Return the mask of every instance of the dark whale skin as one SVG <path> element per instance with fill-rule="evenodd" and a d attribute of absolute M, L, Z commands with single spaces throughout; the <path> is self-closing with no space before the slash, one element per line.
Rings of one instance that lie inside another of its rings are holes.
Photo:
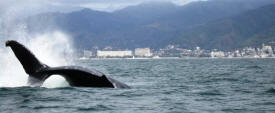
<path fill-rule="evenodd" d="M 129 88 L 131 87 L 114 79 L 105 75 L 105 74 L 94 69 L 88 69 L 78 66 L 68 66 L 54 67 L 50 67 L 40 62 L 31 51 L 28 50 L 25 46 L 14 40 L 9 40 L 7 41 L 6 42 L 6 46 L 11 48 L 15 55 L 22 65 L 25 71 L 29 76 L 28 83 L 33 86 L 41 86 L 47 78 L 48 78 L 52 75 L 60 75 L 64 77 L 69 84 L 70 86 L 81 87 L 96 87 L 101 88 L 99 87 L 116 88 Z"/>

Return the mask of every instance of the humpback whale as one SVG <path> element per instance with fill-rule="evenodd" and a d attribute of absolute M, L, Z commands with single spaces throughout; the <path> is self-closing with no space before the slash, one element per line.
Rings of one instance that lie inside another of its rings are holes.
<path fill-rule="evenodd" d="M 130 88 L 129 86 L 114 79 L 105 75 L 105 74 L 94 69 L 88 69 L 78 66 L 71 66 L 51 67 L 49 66 L 40 62 L 31 51 L 28 50 L 25 46 L 14 40 L 9 40 L 7 41 L 6 42 L 6 47 L 10 47 L 17 58 L 22 65 L 25 71 L 29 76 L 28 77 L 28 84 L 32 86 L 41 86 L 47 78 L 48 78 L 52 75 L 59 75 L 63 76 L 70 86 L 81 87 L 99 87 L 120 88 Z"/>

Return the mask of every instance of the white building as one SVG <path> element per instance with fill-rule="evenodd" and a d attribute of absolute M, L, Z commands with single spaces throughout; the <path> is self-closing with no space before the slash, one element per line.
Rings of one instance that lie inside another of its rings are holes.
<path fill-rule="evenodd" d="M 266 46 L 263 44 L 260 56 L 264 58 L 267 57 L 272 57 L 273 55 L 273 51 L 271 46 Z"/>
<path fill-rule="evenodd" d="M 133 52 L 129 50 L 123 51 L 102 51 L 98 50 L 97 52 L 97 56 L 100 57 L 126 57 L 133 56 L 132 53 Z"/>
<path fill-rule="evenodd" d="M 135 56 L 145 57 L 149 57 L 153 55 L 152 54 L 150 48 L 136 48 L 135 51 Z"/>
<path fill-rule="evenodd" d="M 237 49 L 234 53 L 234 57 L 242 57 L 241 52 L 238 50 Z"/>
<path fill-rule="evenodd" d="M 200 51 L 200 47 L 198 45 L 196 48 L 197 51 Z"/>
<path fill-rule="evenodd" d="M 255 48 L 249 47 L 245 47 L 242 51 L 242 57 L 251 58 L 258 58 L 259 56 L 258 57 L 257 52 Z"/>
<path fill-rule="evenodd" d="M 222 58 L 220 57 L 225 57 L 225 56 L 224 52 L 220 51 L 212 51 L 211 54 L 212 59 L 213 58 L 217 57 Z"/>

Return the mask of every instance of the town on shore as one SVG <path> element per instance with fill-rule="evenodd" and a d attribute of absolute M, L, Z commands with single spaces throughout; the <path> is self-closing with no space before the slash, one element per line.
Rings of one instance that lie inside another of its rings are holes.
<path fill-rule="evenodd" d="M 206 50 L 199 48 L 201 47 L 196 47 L 192 50 L 188 49 L 180 48 L 174 45 L 169 45 L 163 49 L 156 50 L 152 50 L 149 48 L 137 48 L 134 50 L 114 50 L 109 46 L 101 50 L 98 49 L 98 47 L 94 47 L 90 50 L 82 50 L 79 55 L 79 56 L 81 60 L 94 59 L 115 58 L 140 59 L 145 58 L 151 58 L 155 59 L 162 58 L 204 58 L 202 57 L 209 58 L 275 58 L 274 52 L 275 52 L 272 48 L 272 46 L 266 45 L 263 44 L 261 48 L 246 47 L 242 49 L 238 50 L 230 51 L 221 51 L 216 49 L 210 50 Z"/>

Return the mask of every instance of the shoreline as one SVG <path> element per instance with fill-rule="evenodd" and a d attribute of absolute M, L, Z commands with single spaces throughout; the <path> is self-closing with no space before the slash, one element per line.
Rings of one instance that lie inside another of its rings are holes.
<path fill-rule="evenodd" d="M 212 58 L 210 57 L 181 57 L 183 58 L 177 57 L 161 57 L 157 58 L 79 58 L 75 60 L 84 60 L 82 61 L 89 60 L 159 60 L 174 59 L 275 59 L 275 57 L 268 57 L 262 58 L 246 57 L 230 57 L 232 58 L 224 57 L 219 57 L 221 58 L 217 57 Z"/>

